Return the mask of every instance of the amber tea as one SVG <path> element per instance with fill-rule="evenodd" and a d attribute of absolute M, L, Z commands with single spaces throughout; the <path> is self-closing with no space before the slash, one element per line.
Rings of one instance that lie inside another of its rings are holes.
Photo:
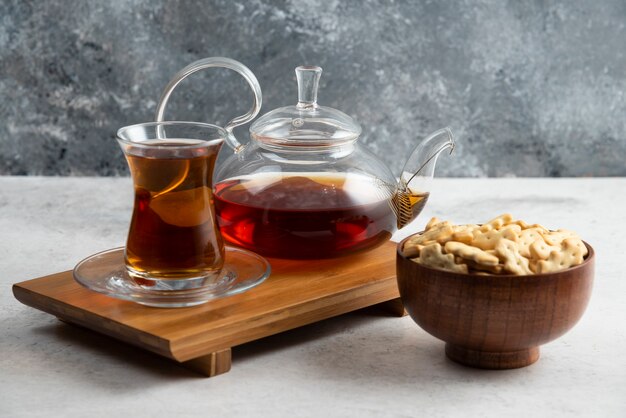
<path fill-rule="evenodd" d="M 145 141 L 128 147 L 125 152 L 134 182 L 135 194 L 134 208 L 126 248 L 126 264 L 130 272 L 137 277 L 168 279 L 196 278 L 219 271 L 223 266 L 224 249 L 222 239 L 216 226 L 212 205 L 212 175 L 217 154 L 223 141 L 177 140 L 166 139 Z"/>
<path fill-rule="evenodd" d="M 419 215 L 425 206 L 429 197 L 429 193 L 425 192 L 416 192 L 405 186 L 403 189 L 397 190 L 392 194 L 390 203 L 397 217 L 397 225 L 398 229 L 402 228 L 407 225 Z"/>

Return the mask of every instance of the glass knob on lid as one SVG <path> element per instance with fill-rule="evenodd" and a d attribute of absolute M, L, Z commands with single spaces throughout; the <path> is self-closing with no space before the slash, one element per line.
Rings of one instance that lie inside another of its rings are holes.
<path fill-rule="evenodd" d="M 318 105 L 317 96 L 322 69 L 316 66 L 300 66 L 295 69 L 298 86 L 298 103 L 294 106 L 282 107 L 269 112 L 254 122 L 250 128 L 251 137 L 263 145 L 277 147 L 294 146 L 300 149 L 339 146 L 354 142 L 359 136 L 361 132 L 361 126 L 346 114 L 336 109 Z"/>

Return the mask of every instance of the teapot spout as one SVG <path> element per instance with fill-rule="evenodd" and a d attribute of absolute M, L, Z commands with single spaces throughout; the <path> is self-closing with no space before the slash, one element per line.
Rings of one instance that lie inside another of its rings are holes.
<path fill-rule="evenodd" d="M 433 133 L 423 140 L 414 150 L 406 162 L 392 198 L 392 206 L 397 217 L 397 226 L 399 230 L 417 217 L 425 205 L 429 195 L 430 181 L 433 177 L 437 158 L 442 151 L 449 149 L 451 154 L 455 147 L 454 137 L 450 129 L 446 127 Z"/>
<path fill-rule="evenodd" d="M 433 178 L 434 171 L 438 155 L 445 150 L 450 148 L 450 155 L 455 147 L 454 137 L 450 129 L 446 127 L 433 133 L 423 140 L 414 150 L 405 164 L 399 182 L 399 186 L 403 187 L 412 185 L 412 183 L 417 183 L 420 178 Z"/>

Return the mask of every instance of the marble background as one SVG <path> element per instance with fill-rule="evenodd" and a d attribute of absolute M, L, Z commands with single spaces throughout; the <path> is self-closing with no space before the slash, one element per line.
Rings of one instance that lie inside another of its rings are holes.
<path fill-rule="evenodd" d="M 437 174 L 448 176 L 625 176 L 626 147 L 626 3 L 619 0 L 596 1 L 576 0 L 563 2 L 478 0 L 451 2 L 419 1 L 315 1 L 261 0 L 249 1 L 118 0 L 110 2 L 55 0 L 44 1 L 4 0 L 0 3 L 0 175 L 118 175 L 127 173 L 126 164 L 113 138 L 116 130 L 123 125 L 151 120 L 162 88 L 176 71 L 199 57 L 226 56 L 242 61 L 257 75 L 264 92 L 264 111 L 296 102 L 294 66 L 312 63 L 324 67 L 319 98 L 322 105 L 337 107 L 356 118 L 364 126 L 362 140 L 398 172 L 407 152 L 427 133 L 449 124 L 458 137 L 458 149 L 454 158 L 442 158 Z M 195 120 L 222 124 L 248 108 L 250 97 L 242 80 L 225 69 L 192 77 L 175 93 L 167 113 L 169 119 Z M 236 131 L 242 141 L 247 141 L 247 126 Z"/>

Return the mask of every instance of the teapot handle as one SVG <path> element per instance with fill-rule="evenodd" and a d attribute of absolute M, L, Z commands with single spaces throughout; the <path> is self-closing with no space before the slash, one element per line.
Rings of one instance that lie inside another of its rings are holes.
<path fill-rule="evenodd" d="M 211 68 L 215 67 L 220 68 L 227 68 L 237 72 L 245 79 L 253 91 L 254 99 L 253 105 L 249 111 L 245 114 L 232 119 L 225 127 L 227 133 L 226 142 L 236 153 L 240 152 L 244 147 L 236 138 L 233 133 L 233 129 L 238 126 L 249 122 L 257 116 L 262 106 L 262 95 L 260 86 L 257 79 L 250 69 L 238 61 L 229 58 L 219 57 L 210 57 L 195 61 L 177 72 L 164 89 L 156 109 L 155 121 L 160 122 L 164 120 L 164 115 L 165 107 L 173 91 L 180 82 L 192 74 L 203 69 Z"/>

